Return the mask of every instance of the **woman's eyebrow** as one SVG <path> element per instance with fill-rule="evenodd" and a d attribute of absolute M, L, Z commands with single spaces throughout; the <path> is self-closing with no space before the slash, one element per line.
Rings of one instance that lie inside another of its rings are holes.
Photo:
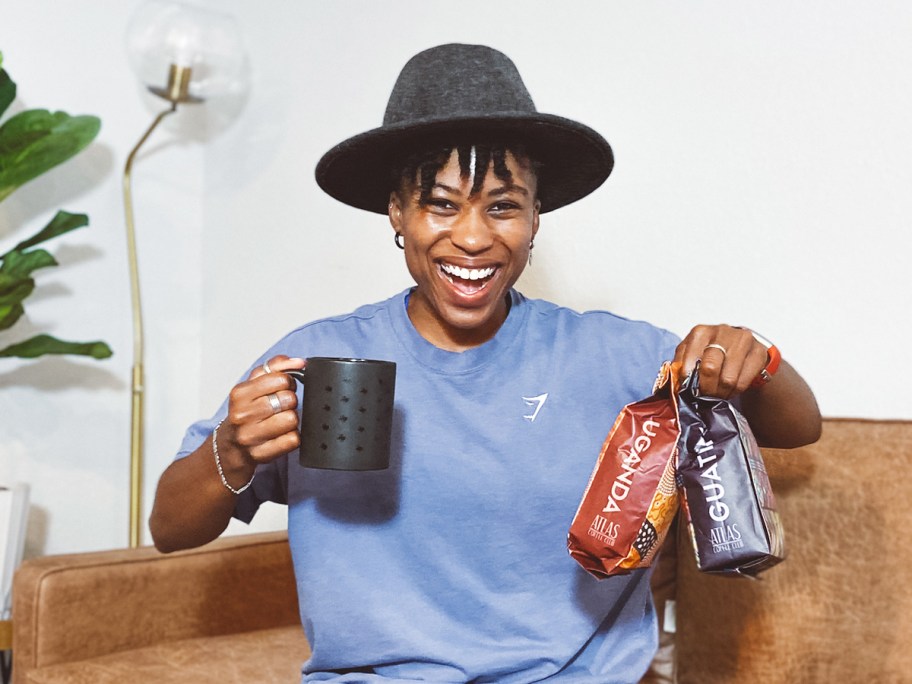
<path fill-rule="evenodd" d="M 495 187 L 488 191 L 486 194 L 489 197 L 499 196 L 508 194 L 512 192 L 516 192 L 526 196 L 531 195 L 525 187 L 521 185 L 511 183 Z M 441 182 L 435 182 L 431 189 L 440 189 L 446 192 L 456 195 L 461 195 L 461 190 Z"/>
<path fill-rule="evenodd" d="M 517 184 L 509 184 L 507 185 L 499 186 L 491 189 L 487 194 L 489 197 L 508 194 L 512 192 L 517 192 L 523 195 L 527 196 L 531 193 L 524 187 Z"/>
<path fill-rule="evenodd" d="M 460 194 L 460 190 L 457 188 L 451 187 L 443 183 L 439 182 L 435 182 L 432 188 L 439 188 L 447 192 L 454 194 Z"/>

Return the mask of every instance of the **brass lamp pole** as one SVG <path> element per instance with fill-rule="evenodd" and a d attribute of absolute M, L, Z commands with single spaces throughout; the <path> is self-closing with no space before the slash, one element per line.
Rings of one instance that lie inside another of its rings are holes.
<path fill-rule="evenodd" d="M 137 547 L 140 542 L 142 523 L 143 436 L 144 416 L 143 410 L 144 386 L 143 357 L 143 331 L 139 276 L 132 199 L 132 166 L 139 150 L 162 120 L 168 115 L 176 111 L 178 104 L 200 102 L 201 98 L 191 96 L 188 91 L 192 74 L 192 68 L 170 64 L 167 88 L 148 87 L 150 91 L 169 102 L 171 106 L 157 115 L 130 153 L 125 164 L 123 180 L 123 190 L 127 236 L 128 258 L 130 274 L 133 328 L 133 364 L 132 368 L 130 492 L 130 530 L 129 539 L 130 547 Z"/>

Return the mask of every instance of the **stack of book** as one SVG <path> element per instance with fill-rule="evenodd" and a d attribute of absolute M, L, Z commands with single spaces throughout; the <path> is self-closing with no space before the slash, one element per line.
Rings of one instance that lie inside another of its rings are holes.
<path fill-rule="evenodd" d="M 9 487 L 0 485 L 0 620 L 8 620 L 11 616 L 13 575 L 22 559 L 25 539 L 29 493 L 29 486 L 20 482 Z"/>

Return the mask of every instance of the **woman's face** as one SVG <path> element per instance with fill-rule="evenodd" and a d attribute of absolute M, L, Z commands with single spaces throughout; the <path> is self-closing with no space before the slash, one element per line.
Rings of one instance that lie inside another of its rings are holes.
<path fill-rule="evenodd" d="M 505 162 L 513 178 L 509 181 L 497 178 L 492 166 L 474 172 L 486 174 L 479 192 L 470 194 L 474 174 L 462 177 L 456 150 L 438 173 L 426 201 L 422 203 L 419 189 L 413 181 L 391 195 L 389 214 L 392 227 L 403 235 L 406 264 L 418 287 L 409 300 L 409 315 L 419 334 L 440 348 L 457 351 L 480 345 L 492 337 L 504 321 L 508 312 L 507 295 L 527 263 L 531 243 L 539 224 L 539 203 L 536 198 L 537 184 L 534 172 L 508 152 Z"/>

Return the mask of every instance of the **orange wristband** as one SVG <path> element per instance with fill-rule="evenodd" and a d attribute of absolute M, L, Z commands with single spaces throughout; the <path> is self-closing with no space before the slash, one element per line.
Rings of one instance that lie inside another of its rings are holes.
<path fill-rule="evenodd" d="M 760 387 L 768 383 L 779 368 L 781 360 L 781 353 L 775 345 L 770 345 L 767 349 L 768 358 L 767 365 L 763 368 L 752 382 L 750 387 Z M 765 343 L 761 340 L 761 344 Z"/>

